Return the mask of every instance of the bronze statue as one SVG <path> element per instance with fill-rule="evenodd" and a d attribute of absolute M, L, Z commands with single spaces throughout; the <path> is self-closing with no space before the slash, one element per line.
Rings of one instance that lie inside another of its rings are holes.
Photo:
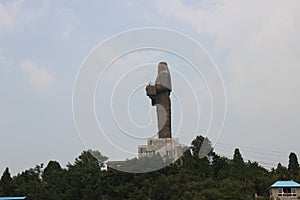
<path fill-rule="evenodd" d="M 157 105 L 156 106 L 157 112 L 158 134 L 159 138 L 171 138 L 171 108 L 170 93 L 172 90 L 170 73 L 166 62 L 160 62 L 158 66 L 158 72 L 157 77 L 155 83 L 155 85 L 147 85 L 146 90 L 147 95 L 151 99 L 152 105 L 153 106 Z"/>

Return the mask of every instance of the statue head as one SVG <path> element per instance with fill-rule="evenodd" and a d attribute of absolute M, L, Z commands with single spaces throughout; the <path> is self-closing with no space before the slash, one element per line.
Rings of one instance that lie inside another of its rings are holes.
<path fill-rule="evenodd" d="M 155 83 L 159 85 L 161 85 L 169 89 L 170 90 L 172 90 L 171 80 L 170 75 L 170 73 L 166 62 L 160 62 L 158 65 L 158 73 Z"/>

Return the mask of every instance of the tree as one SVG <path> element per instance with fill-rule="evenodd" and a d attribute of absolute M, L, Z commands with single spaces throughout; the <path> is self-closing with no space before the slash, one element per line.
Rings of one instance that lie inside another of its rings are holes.
<path fill-rule="evenodd" d="M 9 170 L 9 168 L 7 167 L 4 172 L 0 180 L 0 194 L 4 196 L 11 196 L 15 194 L 15 185 L 13 179 L 11 177 Z"/>
<path fill-rule="evenodd" d="M 212 152 L 212 149 L 210 141 L 206 138 L 205 139 L 202 135 L 198 136 L 192 141 L 191 145 L 192 155 L 190 151 L 188 151 L 184 152 L 183 157 L 182 157 L 184 169 L 194 173 L 195 176 L 202 177 L 206 177 L 212 172 L 207 155 L 208 153 Z"/>
<path fill-rule="evenodd" d="M 11 179 L 8 169 L 6 169 L 0 181 L 0 197 L 2 194 L 3 186 L 9 186 L 12 182 L 15 186 L 15 192 L 7 195 L 15 195 L 26 196 L 31 200 L 70 200 L 125 199 L 180 199 L 216 200 L 218 199 L 229 200 L 233 199 L 240 200 L 249 200 L 254 198 L 254 193 L 268 197 L 269 186 L 285 174 L 289 175 L 289 171 L 297 172 L 298 163 L 296 155 L 290 154 L 290 161 L 289 170 L 280 164 L 273 171 L 269 171 L 262 167 L 256 162 L 249 162 L 245 163 L 239 149 L 235 149 L 233 159 L 220 156 L 211 151 L 211 155 L 213 159 L 209 164 L 207 157 L 199 158 L 199 153 L 205 142 L 205 138 L 199 135 L 193 142 L 191 148 L 194 154 L 187 150 L 180 161 L 173 163 L 165 168 L 147 173 L 127 173 L 119 171 L 113 168 L 107 171 L 101 171 L 100 166 L 107 158 L 99 153 L 92 153 L 95 151 L 84 151 L 76 159 L 74 163 L 68 165 L 66 169 L 62 168 L 58 162 L 54 161 L 50 161 L 44 170 L 40 166 L 24 171 Z M 145 169 L 152 167 L 152 163 L 149 158 L 139 159 L 135 159 L 129 160 L 124 163 L 129 168 L 136 172 L 136 167 L 141 167 Z M 159 163 L 163 161 L 160 157 L 151 157 Z"/>
<path fill-rule="evenodd" d="M 212 149 L 211 143 L 208 138 L 204 138 L 203 136 L 198 136 L 192 141 L 191 145 L 192 145 L 191 149 L 192 148 L 193 155 L 197 157 L 202 158 L 206 156 L 207 156 L 207 154 L 211 152 L 213 148 Z"/>
<path fill-rule="evenodd" d="M 160 169 L 171 163 L 169 162 L 164 162 L 162 158 L 159 153 L 156 154 L 150 157 L 146 156 L 142 158 L 137 159 L 137 158 L 130 159 L 125 161 L 125 162 L 120 164 L 110 165 L 110 167 L 121 171 L 135 173 L 139 173 L 148 172 Z"/>
<path fill-rule="evenodd" d="M 14 179 L 16 186 L 16 195 L 18 195 L 23 196 L 23 195 L 28 197 L 28 199 L 35 200 L 42 199 L 40 198 L 39 198 L 41 182 L 40 175 L 40 169 L 39 169 L 36 167 L 28 170 L 26 170 L 20 174 L 17 175 Z"/>
<path fill-rule="evenodd" d="M 65 187 L 66 183 L 66 177 L 65 179 L 66 170 L 62 169 L 59 163 L 55 161 L 49 161 L 48 165 L 47 166 L 44 170 L 42 176 L 42 188 L 46 194 L 42 199 L 46 200 L 51 199 L 59 200 L 63 199 L 64 193 L 66 189 Z"/>
<path fill-rule="evenodd" d="M 53 176 L 62 171 L 62 169 L 59 163 L 55 161 L 49 161 L 49 162 L 45 169 L 44 170 L 42 175 L 43 181 L 50 181 Z"/>
<path fill-rule="evenodd" d="M 244 180 L 246 176 L 245 172 L 246 172 L 247 169 L 245 168 L 247 167 L 240 152 L 238 148 L 237 147 L 234 151 L 234 153 L 232 161 L 230 163 L 230 169 L 228 170 L 229 174 L 227 174 L 231 177 L 234 177 L 234 179 L 239 180 Z"/>
<path fill-rule="evenodd" d="M 67 165 L 68 169 L 66 179 L 67 177 L 67 190 L 65 193 L 65 199 L 78 199 L 85 200 L 90 199 L 88 200 L 100 198 L 96 193 L 98 190 L 98 181 L 99 175 L 101 171 L 101 162 L 93 155 L 93 151 L 89 150 L 90 151 L 83 151 L 79 157 L 75 159 L 75 163 Z"/>
<path fill-rule="evenodd" d="M 234 152 L 233 161 L 233 163 L 238 165 L 243 164 L 244 164 L 244 161 L 242 156 L 238 148 L 236 148 Z"/>
<path fill-rule="evenodd" d="M 282 180 L 286 179 L 287 172 L 288 172 L 287 168 L 280 163 L 278 163 L 276 170 L 275 168 L 275 173 L 277 177 L 275 178 L 280 179 L 284 179 Z"/>
<path fill-rule="evenodd" d="M 89 150 L 89 153 L 97 159 L 99 163 L 100 167 L 104 167 L 104 163 L 107 159 L 108 161 L 108 157 L 107 157 L 103 155 L 98 151 L 97 150 L 95 151 Z"/>
<path fill-rule="evenodd" d="M 225 157 L 221 157 L 218 155 L 214 154 L 213 159 L 213 163 L 212 167 L 214 172 L 214 178 L 219 179 L 223 178 L 227 176 L 225 175 L 226 176 L 222 177 L 222 171 L 226 171 L 226 170 L 228 167 L 229 163 L 229 159 L 228 159 Z"/>
<path fill-rule="evenodd" d="M 107 157 L 102 155 L 99 151 L 95 151 L 89 150 L 87 151 L 83 151 L 79 157 L 75 159 L 75 161 L 74 165 L 69 164 L 68 167 L 78 167 L 85 166 L 90 164 L 100 166 L 98 167 L 103 167 L 104 163 L 108 158 Z"/>
<path fill-rule="evenodd" d="M 289 158 L 288 171 L 291 176 L 292 177 L 296 177 L 299 173 L 299 165 L 297 157 L 295 153 L 291 152 L 289 156 Z"/>

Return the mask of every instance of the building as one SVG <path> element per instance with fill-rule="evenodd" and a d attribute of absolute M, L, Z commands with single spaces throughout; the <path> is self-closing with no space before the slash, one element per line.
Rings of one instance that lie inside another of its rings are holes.
<path fill-rule="evenodd" d="M 0 197 L 0 200 L 25 200 L 28 198 L 24 197 Z"/>
<path fill-rule="evenodd" d="M 299 199 L 300 197 L 300 184 L 294 181 L 290 180 L 289 181 L 285 180 L 287 181 L 278 181 L 271 185 L 270 188 L 270 198 L 273 199 L 281 199 L 279 200 L 288 199 L 290 200 L 295 199 Z"/>
<path fill-rule="evenodd" d="M 156 154 L 159 153 L 161 157 L 165 160 L 168 159 L 174 161 L 178 159 L 182 154 L 182 148 L 180 143 L 179 142 L 178 138 L 149 138 L 147 141 L 147 145 L 139 145 L 138 148 L 138 157 L 141 158 L 145 156 L 151 156 Z"/>

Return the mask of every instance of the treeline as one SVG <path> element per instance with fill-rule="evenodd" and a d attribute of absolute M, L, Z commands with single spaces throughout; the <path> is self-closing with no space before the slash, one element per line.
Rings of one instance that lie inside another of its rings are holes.
<path fill-rule="evenodd" d="M 147 173 L 138 174 L 121 172 L 110 168 L 106 171 L 100 170 L 103 163 L 107 158 L 98 152 L 92 151 L 85 151 L 77 158 L 73 164 L 70 163 L 63 169 L 57 161 L 50 161 L 46 167 L 39 165 L 11 177 L 8 167 L 4 172 L 0 181 L 0 196 L 27 196 L 29 200 L 75 200 L 130 199 L 186 199 L 209 200 L 243 200 L 254 199 L 255 193 L 263 199 L 268 199 L 268 189 L 271 184 L 277 180 L 288 179 L 292 179 L 296 181 L 300 181 L 299 170 L 299 165 L 296 154 L 290 152 L 288 168 L 278 164 L 276 169 L 268 170 L 262 167 L 256 162 L 244 161 L 239 149 L 235 149 L 233 158 L 229 159 L 218 155 L 212 151 L 210 154 L 211 160 L 207 157 L 199 158 L 198 153 L 203 142 L 204 138 L 202 136 L 199 136 L 192 142 L 191 151 L 186 151 L 181 159 L 169 166 L 159 170 Z"/>

